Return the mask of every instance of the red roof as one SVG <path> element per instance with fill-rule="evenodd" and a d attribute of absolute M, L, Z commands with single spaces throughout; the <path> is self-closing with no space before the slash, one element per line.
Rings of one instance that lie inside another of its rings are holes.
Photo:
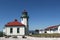
<path fill-rule="evenodd" d="M 23 26 L 25 25 L 19 22 L 15 19 L 16 20 L 12 22 L 8 22 L 5 26 L 8 27 L 12 26 L 10 27 L 15 26 Z"/>
<path fill-rule="evenodd" d="M 51 29 L 58 28 L 59 25 L 54 25 L 56 26 L 51 26 L 46 28 L 45 30 Z"/>

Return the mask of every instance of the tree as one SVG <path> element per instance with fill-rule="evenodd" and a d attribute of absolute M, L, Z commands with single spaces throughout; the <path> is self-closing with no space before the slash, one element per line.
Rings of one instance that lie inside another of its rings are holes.
<path fill-rule="evenodd" d="M 3 32 L 0 31 L 0 37 L 3 37 Z"/>

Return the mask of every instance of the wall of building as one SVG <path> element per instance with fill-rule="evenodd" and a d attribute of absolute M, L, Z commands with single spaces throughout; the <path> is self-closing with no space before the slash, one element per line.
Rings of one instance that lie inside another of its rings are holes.
<path fill-rule="evenodd" d="M 58 31 L 52 31 L 54 30 L 50 31 L 47 31 L 47 33 L 58 33 Z"/>
<path fill-rule="evenodd" d="M 58 33 L 60 33 L 60 25 L 58 28 Z"/>
<path fill-rule="evenodd" d="M 25 25 L 26 33 L 27 36 L 29 34 L 29 30 L 28 19 L 27 18 L 22 18 L 21 21 L 21 23 Z"/>
<path fill-rule="evenodd" d="M 18 27 L 13 27 L 12 26 L 13 30 L 13 33 L 10 33 L 10 29 L 11 27 L 7 27 L 6 26 L 5 31 L 6 35 L 25 35 L 25 27 L 19 27 L 19 30 L 20 28 L 19 33 L 17 33 L 17 29 Z"/>
<path fill-rule="evenodd" d="M 24 19 L 21 19 L 22 24 L 27 25 L 28 23 L 28 22 L 27 18 L 22 18 Z"/>
<path fill-rule="evenodd" d="M 47 30 L 46 32 L 49 33 L 58 33 L 58 28 L 55 28 L 51 30 Z"/>
<path fill-rule="evenodd" d="M 44 33 L 46 32 L 44 31 L 39 31 L 39 34 Z"/>

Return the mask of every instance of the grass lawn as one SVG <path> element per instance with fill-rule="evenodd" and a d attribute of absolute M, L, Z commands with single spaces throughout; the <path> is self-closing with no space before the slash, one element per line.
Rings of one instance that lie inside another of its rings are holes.
<path fill-rule="evenodd" d="M 44 33 L 46 34 L 34 34 L 30 36 L 35 37 L 60 37 L 60 34 L 55 33 L 57 34 L 48 34 Z"/>

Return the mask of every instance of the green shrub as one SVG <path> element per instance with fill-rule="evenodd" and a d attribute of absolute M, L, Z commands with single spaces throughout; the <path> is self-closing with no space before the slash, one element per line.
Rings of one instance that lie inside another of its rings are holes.
<path fill-rule="evenodd" d="M 0 37 L 3 37 L 3 32 L 0 32 Z"/>
<path fill-rule="evenodd" d="M 17 36 L 13 36 L 13 38 L 17 38 Z"/>
<path fill-rule="evenodd" d="M 44 34 L 35 34 L 30 36 L 37 37 L 60 37 L 60 34 L 56 33 L 52 34 L 46 34 L 48 33 Z"/>

